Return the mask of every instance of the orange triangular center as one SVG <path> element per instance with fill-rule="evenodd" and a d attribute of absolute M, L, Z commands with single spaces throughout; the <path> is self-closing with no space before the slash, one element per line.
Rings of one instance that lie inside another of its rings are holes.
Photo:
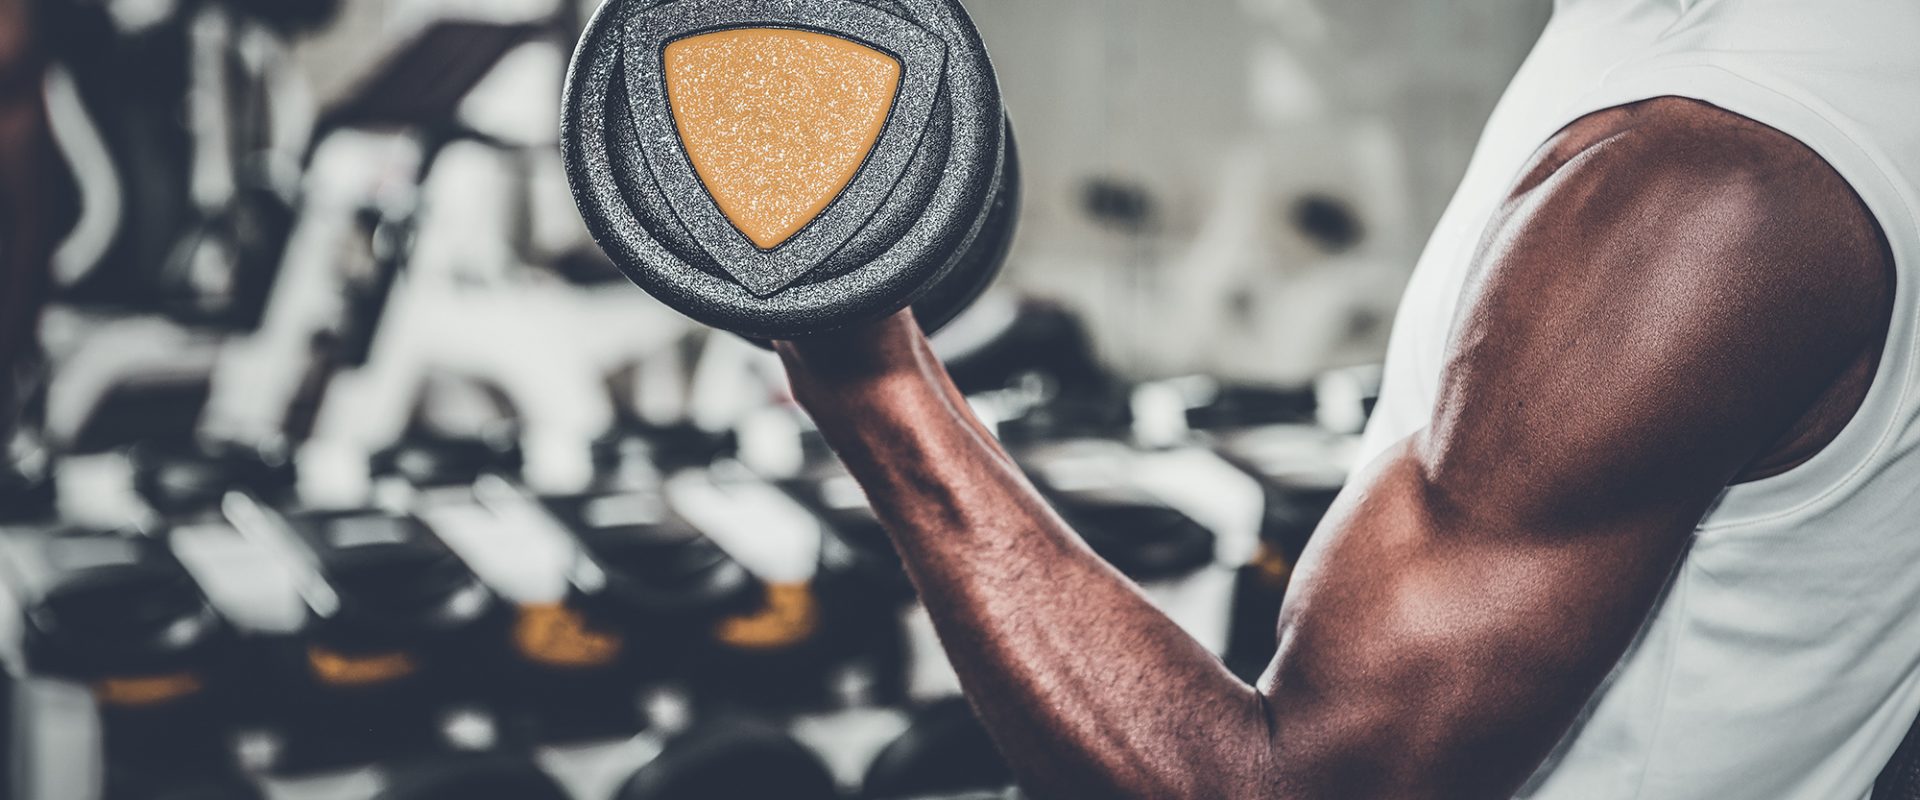
<path fill-rule="evenodd" d="M 756 246 L 766 251 L 781 245 L 818 216 L 854 178 L 879 138 L 899 88 L 902 68 L 896 57 L 844 38 L 807 31 L 771 28 L 743 28 L 702 34 L 674 41 L 665 48 L 664 62 L 668 101 L 686 154 L 720 211 Z"/>

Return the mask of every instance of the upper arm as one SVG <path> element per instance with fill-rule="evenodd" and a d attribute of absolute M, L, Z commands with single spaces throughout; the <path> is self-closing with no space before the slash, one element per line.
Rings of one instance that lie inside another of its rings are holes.
<path fill-rule="evenodd" d="M 1815 155 L 1784 135 L 1722 112 L 1690 105 L 1639 118 L 1613 119 L 1606 134 L 1551 144 L 1521 182 L 1485 239 L 1452 341 L 1432 424 L 1373 465 L 1339 503 L 1303 564 L 1281 618 L 1281 653 L 1264 681 L 1284 797 L 1508 797 L 1546 755 L 1643 625 L 1699 522 L 1719 493 L 1799 420 L 1863 348 L 1877 347 L 1890 287 L 1875 227 L 1843 181 Z"/>

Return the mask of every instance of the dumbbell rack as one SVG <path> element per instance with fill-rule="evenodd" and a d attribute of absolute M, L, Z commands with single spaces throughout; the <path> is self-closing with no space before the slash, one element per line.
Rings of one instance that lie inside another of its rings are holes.
<path fill-rule="evenodd" d="M 708 716 L 742 715 L 772 722 L 817 753 L 847 796 L 854 796 L 877 754 L 911 725 L 916 707 L 957 695 L 957 686 L 923 611 L 904 598 L 891 622 L 905 639 L 903 673 L 891 688 L 841 662 L 767 659 L 729 667 L 728 680 L 745 687 L 754 669 L 818 668 L 828 680 L 787 692 L 737 692 L 681 673 L 635 683 L 627 697 L 605 697 L 606 704 L 638 703 L 642 730 L 563 740 L 520 733 L 496 691 L 524 678 L 498 666 L 511 656 L 511 634 L 463 668 L 486 677 L 445 708 L 436 740 L 429 747 L 366 752 L 349 763 L 290 764 L 282 721 L 244 720 L 227 728 L 239 761 L 270 798 L 325 800 L 374 797 L 401 765 L 475 751 L 516 753 L 537 763 L 578 798 L 610 798 L 629 774 L 653 761 L 676 733 Z M 1109 496 L 1165 505 L 1207 540 L 1200 564 L 1139 573 L 1150 594 L 1216 652 L 1226 649 L 1235 569 L 1254 559 L 1266 495 L 1239 458 L 1198 445 L 1144 450 L 1113 438 L 1026 441 L 1013 446 L 1045 492 L 1060 505 Z M 863 534 L 845 531 L 857 517 L 858 493 L 834 463 L 817 463 L 802 476 L 767 477 L 725 457 L 711 464 L 661 473 L 647 464 L 610 469 L 594 490 L 603 497 L 662 503 L 771 587 L 807 587 L 825 564 Z M 509 610 L 547 609 L 564 596 L 575 565 L 575 538 L 549 501 L 483 466 L 474 481 L 422 487 L 389 477 L 386 512 L 424 525 Z M 220 509 L 178 512 L 157 532 L 126 534 L 139 542 L 159 537 L 241 641 L 259 644 L 300 636 L 312 625 L 311 568 L 305 557 L 247 530 L 267 519 L 299 518 L 303 511 L 233 493 Z M 1269 429 L 1265 436 L 1302 463 L 1336 460 L 1343 438 L 1292 424 Z M 0 567 L 57 533 L 57 525 L 0 529 Z M 99 717 L 84 710 L 34 721 L 47 740 L 82 738 Z M 0 609 L 10 664 L 21 665 L 21 608 Z M 775 635 L 799 613 L 770 599 L 755 622 Z M 382 670 L 377 660 L 333 663 L 335 670 Z M 738 633 L 745 640 L 770 633 Z"/>

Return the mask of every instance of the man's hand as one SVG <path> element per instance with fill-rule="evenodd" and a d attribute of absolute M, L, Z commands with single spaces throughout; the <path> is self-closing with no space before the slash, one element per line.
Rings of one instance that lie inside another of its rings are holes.
<path fill-rule="evenodd" d="M 781 341 L 774 344 L 788 368 L 796 399 L 806 406 L 830 402 L 852 391 L 867 390 L 893 381 L 908 380 L 930 381 L 941 368 L 930 356 L 930 345 L 910 310 L 904 310 L 866 327 L 798 341 Z"/>
<path fill-rule="evenodd" d="M 1456 328 L 1432 424 L 1355 477 L 1305 555 L 1279 620 L 1280 651 L 1258 691 L 1240 682 L 1083 545 L 973 418 L 909 320 L 897 317 L 869 333 L 782 347 L 800 397 L 862 485 L 895 540 L 971 700 L 1029 792 L 1047 798 L 1508 798 L 1549 753 L 1641 627 L 1715 497 L 1731 482 L 1791 468 L 1825 445 L 1857 408 L 1879 354 L 1891 308 L 1892 267 L 1872 218 L 1829 166 L 1790 137 L 1688 100 L 1657 100 L 1600 113 L 1570 126 L 1540 151 L 1488 233 Z"/>

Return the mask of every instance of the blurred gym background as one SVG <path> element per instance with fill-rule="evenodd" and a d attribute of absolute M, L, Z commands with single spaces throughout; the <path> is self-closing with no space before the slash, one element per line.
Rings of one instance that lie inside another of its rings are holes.
<path fill-rule="evenodd" d="M 5 0 L 33 14 L 29 37 L 50 65 L 40 89 L 50 139 L 15 169 L 3 238 L 48 231 L 43 279 L 4 282 L 6 313 L 42 305 L 37 344 L 10 358 L 11 394 L 0 398 L 0 657 L 0 796 L 34 800 L 473 798 L 987 798 L 1018 793 L 970 714 L 866 502 L 789 401 L 777 361 L 744 341 L 698 329 L 624 281 L 592 244 L 570 199 L 555 144 L 565 63 L 593 2 L 566 0 Z M 1273 621 L 1290 567 L 1349 468 L 1398 296 L 1493 104 L 1552 10 L 1546 0 L 970 0 L 1018 126 L 1026 181 L 1018 240 L 998 287 L 936 341 L 977 409 L 1089 541 L 1250 680 L 1273 652 Z"/>

